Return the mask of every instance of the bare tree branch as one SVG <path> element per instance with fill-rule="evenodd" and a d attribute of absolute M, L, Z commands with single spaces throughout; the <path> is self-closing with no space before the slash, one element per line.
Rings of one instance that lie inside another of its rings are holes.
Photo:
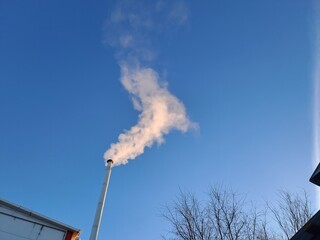
<path fill-rule="evenodd" d="M 268 206 L 273 216 L 281 231 L 278 234 L 280 239 L 290 239 L 312 216 L 313 212 L 311 209 L 311 203 L 305 190 L 302 194 L 293 194 L 287 191 L 283 190 L 279 192 L 279 200 L 276 206 L 268 204 Z"/>
<path fill-rule="evenodd" d="M 179 196 L 172 206 L 167 206 L 163 215 L 171 224 L 171 236 L 176 240 L 271 240 L 288 239 L 304 225 L 308 221 L 312 214 L 309 200 L 305 190 L 302 195 L 294 194 L 284 191 L 280 191 L 279 200 L 276 206 L 266 205 L 269 207 L 263 211 L 258 211 L 257 208 L 247 203 L 244 197 L 236 193 L 230 189 L 224 189 L 220 187 L 213 187 L 209 190 L 208 197 L 209 199 L 203 207 L 193 194 L 180 192 Z M 269 229 L 267 221 L 267 209 L 271 212 L 273 218 L 279 227 L 280 231 L 276 231 Z"/>

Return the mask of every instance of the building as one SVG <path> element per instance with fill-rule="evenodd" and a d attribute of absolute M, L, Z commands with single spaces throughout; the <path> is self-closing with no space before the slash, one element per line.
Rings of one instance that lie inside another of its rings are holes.
<path fill-rule="evenodd" d="M 290 240 L 320 240 L 320 210 L 300 229 Z M 318 186 L 320 186 L 320 163 L 312 175 L 310 179 L 310 181 Z"/>
<path fill-rule="evenodd" d="M 67 225 L 52 219 L 30 210 L 5 200 L 0 199 L 0 239 L 3 240 L 77 240 L 80 233 L 80 230 Z"/>

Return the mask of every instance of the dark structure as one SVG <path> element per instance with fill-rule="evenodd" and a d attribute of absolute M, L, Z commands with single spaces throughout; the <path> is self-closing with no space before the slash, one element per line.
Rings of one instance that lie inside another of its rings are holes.
<path fill-rule="evenodd" d="M 292 240 L 320 240 L 320 210 L 300 229 L 291 239 Z M 320 163 L 312 175 L 310 179 L 310 181 L 318 186 L 320 186 Z"/>
<path fill-rule="evenodd" d="M 310 179 L 310 183 L 311 182 L 317 185 L 318 186 L 320 186 L 320 164 L 319 164 L 316 169 L 312 175 Z"/>

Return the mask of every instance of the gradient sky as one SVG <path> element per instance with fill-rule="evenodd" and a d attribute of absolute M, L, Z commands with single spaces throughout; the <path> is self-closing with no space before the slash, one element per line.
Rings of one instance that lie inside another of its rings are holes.
<path fill-rule="evenodd" d="M 194 192 L 203 200 L 210 185 L 223 184 L 232 187 L 259 205 L 267 201 L 275 201 L 279 188 L 296 192 L 306 188 L 315 206 L 314 186 L 307 181 L 313 171 L 312 160 L 312 121 L 314 46 L 314 2 L 306 0 L 230 1 L 207 0 L 184 2 L 189 12 L 184 26 L 168 28 L 153 37 L 152 46 L 158 57 L 150 64 L 168 83 L 168 89 L 183 102 L 191 119 L 199 124 L 199 129 L 185 134 L 175 131 L 167 135 L 165 144 L 147 150 L 135 160 L 113 169 L 99 239 L 123 240 L 158 239 L 168 231 L 168 223 L 160 216 L 163 206 L 173 201 L 181 189 Z M 116 51 L 105 43 L 105 23 L 117 1 L 60 1 L 29 1 L 5 0 L 0 3 L 0 197 L 21 205 L 78 228 L 82 230 L 82 240 L 88 239 L 105 170 L 103 154 L 124 129 L 128 129 L 137 122 L 138 112 L 134 110 L 128 94 L 119 81 L 120 71 L 115 55 Z"/>

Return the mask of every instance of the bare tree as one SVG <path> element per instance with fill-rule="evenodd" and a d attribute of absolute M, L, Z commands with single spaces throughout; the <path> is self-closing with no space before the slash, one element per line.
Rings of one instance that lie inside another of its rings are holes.
<path fill-rule="evenodd" d="M 273 239 L 267 228 L 265 217 L 265 212 L 258 211 L 252 204 L 246 202 L 246 198 L 238 194 L 231 189 L 227 190 L 220 187 L 215 187 L 210 189 L 209 196 L 208 215 L 214 230 L 213 235 L 215 240 L 258 240 L 256 239 L 266 240 Z"/>
<path fill-rule="evenodd" d="M 167 206 L 163 215 L 171 224 L 170 236 L 174 239 L 179 240 L 269 240 L 290 239 L 312 216 L 311 205 L 305 190 L 302 195 L 296 194 L 292 194 L 285 191 L 281 191 L 279 197 L 279 201 L 274 205 L 267 204 L 267 207 L 263 211 L 259 211 L 251 204 L 246 201 L 245 197 L 236 193 L 230 189 L 224 189 L 220 187 L 212 187 L 208 194 L 208 201 L 201 204 L 193 194 L 186 194 L 180 191 L 180 195 L 172 206 Z M 269 220 L 273 219 L 280 228 L 274 229 L 270 229 L 267 219 Z M 272 218 L 268 217 L 268 212 L 271 213 Z"/>
<path fill-rule="evenodd" d="M 247 222 L 247 217 L 242 210 L 244 202 L 243 199 L 238 199 L 235 193 L 231 191 L 227 191 L 220 188 L 212 188 L 209 194 L 210 199 L 209 202 L 208 210 L 210 221 L 213 226 L 214 231 L 215 239 L 225 239 L 232 240 L 239 239 L 243 233 Z"/>
<path fill-rule="evenodd" d="M 177 201 L 171 206 L 166 208 L 164 216 L 171 224 L 172 228 L 170 232 L 173 238 L 177 240 L 254 240 L 258 239 L 265 240 L 269 240 L 273 239 L 268 234 L 266 223 L 264 219 L 264 214 L 260 213 L 253 207 L 248 214 L 245 210 L 248 204 L 246 204 L 245 199 L 231 190 L 225 190 L 219 187 L 215 188 L 211 188 L 208 195 L 210 200 L 202 207 L 194 195 L 181 193 Z"/>
<path fill-rule="evenodd" d="M 272 205 L 268 204 L 268 208 L 269 208 L 276 223 L 277 223 L 280 230 L 278 233 L 278 239 L 290 239 L 312 216 L 313 212 L 311 208 L 311 203 L 307 194 L 304 190 L 302 194 L 293 194 L 287 191 L 282 190 L 279 194 L 279 200 L 276 205 Z"/>
<path fill-rule="evenodd" d="M 167 206 L 165 213 L 162 215 L 171 223 L 172 227 L 171 233 L 175 239 L 180 240 L 208 240 L 212 239 L 212 228 L 210 224 L 205 210 L 201 207 L 199 202 L 192 193 L 187 194 L 180 192 L 180 195 L 175 203 L 171 207 Z"/>

